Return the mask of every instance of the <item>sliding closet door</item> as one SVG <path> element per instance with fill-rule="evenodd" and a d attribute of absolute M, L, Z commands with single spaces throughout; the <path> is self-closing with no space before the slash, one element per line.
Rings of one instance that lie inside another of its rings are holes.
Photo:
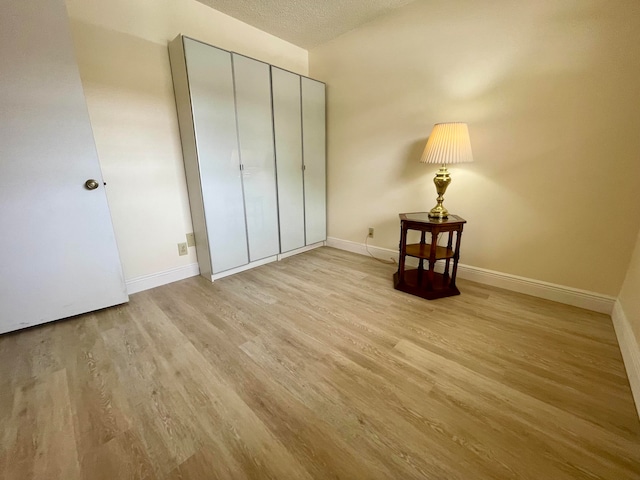
<path fill-rule="evenodd" d="M 325 121 L 325 84 L 305 77 L 301 77 L 302 105 L 303 154 L 304 168 L 305 225 L 306 237 L 306 244 L 308 245 L 326 240 L 326 144 Z"/>
<path fill-rule="evenodd" d="M 217 273 L 249 263 L 248 255 L 241 175 L 238 148 L 231 53 L 213 47 L 184 37 L 184 45 L 193 120 L 204 211 L 205 226 L 210 248 L 212 272 Z M 190 195 L 191 202 L 198 196 Z"/>
<path fill-rule="evenodd" d="M 279 242 L 276 179 L 271 98 L 270 69 L 268 64 L 236 54 L 232 54 L 233 61 L 238 131 L 243 178 L 245 206 L 250 262 L 279 254 Z"/>
<path fill-rule="evenodd" d="M 302 163 L 302 136 L 300 76 L 272 66 L 273 111 L 278 188 L 281 253 L 303 247 L 305 243 L 303 178 Z"/>

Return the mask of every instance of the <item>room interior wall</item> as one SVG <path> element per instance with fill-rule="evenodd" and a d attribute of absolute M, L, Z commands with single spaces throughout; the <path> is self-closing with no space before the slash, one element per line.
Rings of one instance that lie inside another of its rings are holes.
<path fill-rule="evenodd" d="M 529 2 L 463 0 L 459 2 L 415 2 L 310 51 L 310 75 L 327 83 L 328 119 L 328 237 L 363 243 L 369 226 L 376 229 L 371 245 L 397 250 L 399 234 L 398 212 L 425 211 L 435 205 L 436 194 L 432 179 L 438 166 L 418 163 L 433 123 L 449 121 L 468 121 L 475 163 L 451 166 L 452 182 L 444 199 L 450 211 L 468 220 L 462 240 L 461 262 L 468 265 L 616 297 L 623 282 L 640 224 L 640 134 L 640 110 L 636 104 L 640 94 L 640 4 L 634 0 L 617 1 L 615 9 L 606 0 L 544 0 Z"/>
<path fill-rule="evenodd" d="M 96 0 L 66 0 L 76 53 L 102 170 L 107 186 L 107 193 L 126 280 L 138 279 L 196 264 L 195 249 L 190 247 L 188 256 L 178 256 L 177 243 L 186 241 L 184 234 L 192 231 L 175 104 L 167 47 L 167 43 L 181 33 L 225 49 L 238 52 L 301 74 L 308 74 L 308 55 L 307 51 L 214 10 L 194 0 L 115 0 L 107 2 Z"/>

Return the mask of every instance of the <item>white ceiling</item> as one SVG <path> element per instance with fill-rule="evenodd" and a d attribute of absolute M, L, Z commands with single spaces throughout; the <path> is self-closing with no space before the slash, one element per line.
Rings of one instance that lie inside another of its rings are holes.
<path fill-rule="evenodd" d="M 313 48 L 395 9 L 414 0 L 199 0 L 200 2 L 235 18 L 306 49 Z"/>

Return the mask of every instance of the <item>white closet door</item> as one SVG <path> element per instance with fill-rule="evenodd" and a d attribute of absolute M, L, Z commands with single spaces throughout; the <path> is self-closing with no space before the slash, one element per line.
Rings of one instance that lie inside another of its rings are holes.
<path fill-rule="evenodd" d="M 278 216 L 271 97 L 270 73 L 268 64 L 233 53 L 233 60 L 236 106 L 240 152 L 240 159 L 243 166 L 243 177 L 245 208 L 250 261 L 254 261 L 278 254 L 279 250 Z"/>
<path fill-rule="evenodd" d="M 302 76 L 301 81 L 302 107 L 303 152 L 304 170 L 305 220 L 306 244 L 308 245 L 326 240 L 326 149 L 325 116 L 325 84 Z"/>
<path fill-rule="evenodd" d="M 227 52 L 184 37 L 184 44 L 196 142 L 205 219 L 211 254 L 212 272 L 217 273 L 249 263 L 248 256 L 242 186 L 238 147 L 231 54 Z"/>
<path fill-rule="evenodd" d="M 300 76 L 272 66 L 273 111 L 276 155 L 281 253 L 303 247 L 305 243 L 303 176 L 302 165 L 302 136 Z"/>

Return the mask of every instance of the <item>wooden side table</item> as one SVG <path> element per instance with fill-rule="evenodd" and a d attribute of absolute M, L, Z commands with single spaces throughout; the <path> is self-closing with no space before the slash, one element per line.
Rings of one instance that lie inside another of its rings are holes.
<path fill-rule="evenodd" d="M 461 294 L 455 284 L 459 257 L 461 237 L 465 220 L 455 215 L 450 215 L 445 219 L 429 219 L 427 211 L 419 213 L 404 213 L 399 215 L 401 223 L 401 232 L 399 248 L 400 252 L 398 271 L 394 275 L 394 287 L 399 290 L 431 300 Z M 407 245 L 407 230 L 417 230 L 421 232 L 421 238 L 420 243 Z M 407 256 L 418 258 L 419 264 L 417 269 L 405 270 L 405 260 Z M 437 245 L 438 234 L 448 232 L 447 247 Z M 435 272 L 436 261 L 445 260 L 444 273 Z M 428 270 L 424 271 L 424 260 L 428 260 Z M 426 243 L 428 233 L 430 243 Z M 454 231 L 455 233 L 455 247 L 454 244 Z"/>

